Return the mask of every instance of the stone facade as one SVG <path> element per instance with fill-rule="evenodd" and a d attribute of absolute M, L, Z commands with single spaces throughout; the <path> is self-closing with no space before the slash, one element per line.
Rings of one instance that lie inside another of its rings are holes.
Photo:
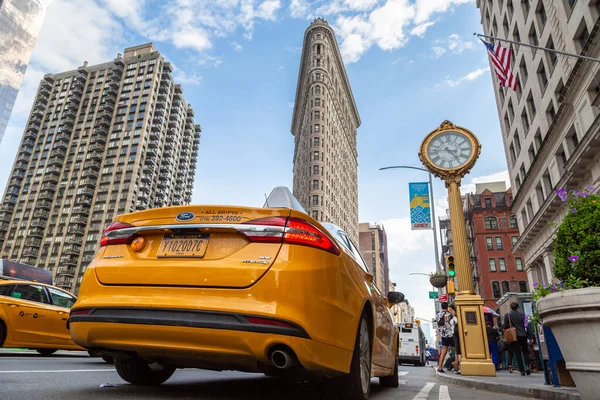
<path fill-rule="evenodd" d="M 189 204 L 191 200 L 201 129 L 194 121 L 194 113 L 183 97 L 181 86 L 174 83 L 170 74 L 172 68 L 150 43 L 125 49 L 125 53 L 112 61 L 94 66 L 83 65 L 76 70 L 46 75 L 40 83 L 7 186 L 0 211 L 0 257 L 52 270 L 56 286 L 77 292 L 85 268 L 94 255 L 104 228 L 109 225 L 116 215 L 156 207 Z"/>
<path fill-rule="evenodd" d="M 579 189 L 588 185 L 596 187 L 600 184 L 600 160 L 598 156 L 600 148 L 600 71 L 598 63 L 511 44 L 514 54 L 511 65 L 519 81 L 517 91 L 500 87 L 492 69 L 492 76 L 504 144 L 514 196 L 512 211 L 517 217 L 521 236 L 514 248 L 514 253 L 523 253 L 530 285 L 535 282 L 548 283 L 553 277 L 552 244 L 556 234 L 556 227 L 551 226 L 549 222 L 559 222 L 568 210 L 555 194 L 558 188 Z M 600 57 L 600 2 L 559 0 L 505 1 L 478 0 L 477 5 L 481 12 L 484 34 L 594 58 Z"/>
<path fill-rule="evenodd" d="M 354 243 L 358 243 L 358 198 L 356 132 L 361 123 L 333 30 L 323 19 L 316 19 L 305 32 L 291 131 L 294 136 L 295 144 L 293 164 L 294 169 L 293 192 L 295 196 L 309 214 L 318 221 L 334 223 L 346 231 Z"/>
<path fill-rule="evenodd" d="M 387 248 L 387 236 L 384 227 L 376 224 L 366 223 L 359 223 L 359 249 L 364 260 L 370 271 L 374 276 L 374 281 L 375 285 L 383 295 L 386 295 L 389 287 L 389 268 Z M 398 291 L 402 291 L 400 287 Z"/>

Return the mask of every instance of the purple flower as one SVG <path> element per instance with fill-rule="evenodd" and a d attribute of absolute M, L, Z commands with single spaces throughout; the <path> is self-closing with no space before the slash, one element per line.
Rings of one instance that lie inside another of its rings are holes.
<path fill-rule="evenodd" d="M 569 257 L 568 260 L 572 262 L 575 262 L 579 260 L 579 257 L 577 255 L 573 255 Z"/>
<path fill-rule="evenodd" d="M 564 189 L 560 189 L 556 191 L 556 193 L 562 201 L 566 201 L 567 199 L 567 191 Z"/>
<path fill-rule="evenodd" d="M 586 186 L 586 189 L 589 191 L 594 191 L 595 189 L 594 187 L 590 186 Z"/>
<path fill-rule="evenodd" d="M 526 328 L 527 327 L 529 323 L 529 319 L 530 319 L 529 315 L 526 315 L 524 320 L 524 324 Z"/>
<path fill-rule="evenodd" d="M 571 210 L 572 213 L 576 213 L 578 211 L 574 208 L 572 209 Z"/>
<path fill-rule="evenodd" d="M 558 285 L 560 288 L 564 288 L 564 284 L 561 280 L 560 282 L 559 280 Z"/>
<path fill-rule="evenodd" d="M 551 290 L 554 294 L 557 290 L 557 288 L 556 283 L 554 283 L 551 289 Z"/>
<path fill-rule="evenodd" d="M 544 289 L 548 289 L 549 285 L 548 284 L 544 284 Z"/>
<path fill-rule="evenodd" d="M 539 286 L 539 282 L 535 282 L 534 284 L 533 282 L 533 287 L 538 287 Z"/>

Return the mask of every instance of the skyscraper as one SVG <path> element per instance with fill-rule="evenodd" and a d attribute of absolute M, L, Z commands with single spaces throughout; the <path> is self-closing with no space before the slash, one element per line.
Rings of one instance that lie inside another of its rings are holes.
<path fill-rule="evenodd" d="M 6 128 L 24 75 L 48 6 L 51 0 L 0 0 L 0 144 Z"/>
<path fill-rule="evenodd" d="M 311 216 L 317 220 L 334 223 L 346 231 L 354 242 L 358 244 L 358 196 L 356 131 L 361 123 L 333 29 L 322 19 L 316 19 L 305 31 L 291 131 L 295 138 L 294 161 L 294 195 Z"/>
<path fill-rule="evenodd" d="M 364 260 L 369 268 L 370 273 L 374 275 L 374 283 L 381 293 L 387 295 L 389 288 L 389 268 L 387 246 L 387 236 L 384 227 L 381 225 L 370 223 L 359 223 L 359 249 Z"/>
<path fill-rule="evenodd" d="M 518 80 L 517 91 L 499 87 L 497 79 L 493 77 L 498 112 L 514 197 L 511 209 L 516 216 L 521 234 L 513 249 L 515 253 L 524 253 L 527 274 L 530 283 L 546 284 L 552 281 L 553 271 L 552 244 L 558 227 L 548 222 L 559 222 L 567 210 L 554 193 L 558 188 L 581 189 L 588 185 L 598 187 L 600 183 L 600 167 L 597 162 L 600 149 L 600 119 L 600 72 L 596 63 L 512 44 L 513 55 L 511 66 Z M 478 1 L 477 5 L 482 15 L 483 32 L 487 35 L 574 54 L 596 58 L 600 57 L 600 2 L 582 1 Z"/>
<path fill-rule="evenodd" d="M 150 43 L 125 49 L 124 56 L 119 55 L 112 61 L 92 66 L 84 65 L 75 70 L 54 74 L 47 74 L 40 83 L 3 199 L 0 215 L 0 257 L 53 270 L 56 286 L 77 291 L 83 273 L 97 248 L 102 231 L 118 214 L 155 207 L 188 204 L 191 199 L 201 128 L 194 123 L 194 112 L 183 96 L 181 86 L 174 83 L 171 74 L 172 68 Z"/>

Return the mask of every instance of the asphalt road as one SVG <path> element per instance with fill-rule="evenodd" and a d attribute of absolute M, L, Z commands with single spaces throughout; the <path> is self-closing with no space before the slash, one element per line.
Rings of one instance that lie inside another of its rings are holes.
<path fill-rule="evenodd" d="M 47 400 L 142 399 L 225 399 L 305 400 L 331 399 L 336 397 L 326 385 L 312 382 L 302 382 L 292 383 L 266 377 L 261 374 L 251 374 L 232 372 L 217 372 L 191 369 L 179 370 L 164 384 L 158 387 L 135 387 L 124 382 L 116 373 L 113 366 L 105 363 L 99 358 L 90 358 L 86 353 L 60 352 L 50 357 L 43 357 L 34 352 L 0 349 L 0 400 L 14 400 L 41 399 Z M 524 398 L 473 390 L 436 381 L 434 370 L 430 367 L 418 367 L 402 365 L 400 369 L 400 386 L 396 388 L 380 388 L 377 378 L 372 380 L 371 400 L 379 400 L 512 400 Z"/>

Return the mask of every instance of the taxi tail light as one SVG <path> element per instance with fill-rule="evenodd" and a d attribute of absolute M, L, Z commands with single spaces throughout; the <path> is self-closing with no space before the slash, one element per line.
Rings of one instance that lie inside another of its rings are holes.
<path fill-rule="evenodd" d="M 242 234 L 248 239 L 252 242 L 273 243 L 281 243 L 283 238 L 283 232 L 276 232 L 262 231 L 258 230 L 256 231 L 243 231 Z M 287 217 L 268 217 L 249 221 L 242 224 L 244 225 L 251 225 L 272 226 L 284 228 L 287 222 Z"/>
<path fill-rule="evenodd" d="M 84 315 L 88 315 L 91 311 L 91 309 L 79 309 L 75 310 L 72 310 L 70 314 L 71 316 Z"/>
<path fill-rule="evenodd" d="M 114 245 L 121 244 L 130 244 L 134 237 L 134 234 L 130 232 L 118 232 L 125 229 L 132 228 L 135 226 L 129 223 L 121 222 L 112 222 L 103 232 L 102 237 L 100 241 L 100 246 Z"/>
<path fill-rule="evenodd" d="M 333 241 L 319 229 L 309 222 L 299 218 L 293 218 L 293 217 L 288 220 L 285 231 L 284 243 L 302 245 L 321 249 L 336 255 L 340 255 L 340 251 Z"/>
<path fill-rule="evenodd" d="M 243 224 L 260 225 L 264 225 L 280 227 L 285 227 L 283 232 L 258 232 L 247 231 L 243 233 L 250 241 L 268 243 L 281 243 L 283 238 L 283 243 L 302 245 L 316 248 L 327 251 L 336 255 L 340 255 L 340 250 L 328 236 L 315 226 L 309 222 L 303 219 L 292 217 L 269 217 L 246 222 Z"/>
<path fill-rule="evenodd" d="M 277 326 L 291 328 L 296 328 L 293 325 L 282 321 L 267 319 L 255 317 L 246 317 L 247 321 L 252 324 L 275 326 Z"/>

